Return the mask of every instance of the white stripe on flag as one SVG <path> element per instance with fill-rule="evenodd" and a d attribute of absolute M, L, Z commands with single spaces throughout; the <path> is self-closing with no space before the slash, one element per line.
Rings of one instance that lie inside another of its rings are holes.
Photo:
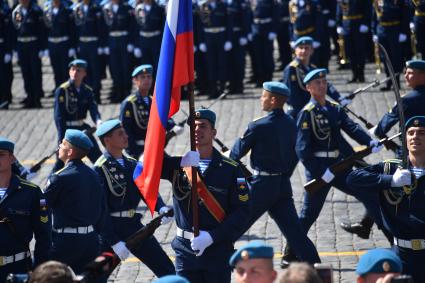
<path fill-rule="evenodd" d="M 167 23 L 170 31 L 173 36 L 174 40 L 176 41 L 177 26 L 179 7 L 179 0 L 171 0 L 168 2 L 167 13 Z"/>

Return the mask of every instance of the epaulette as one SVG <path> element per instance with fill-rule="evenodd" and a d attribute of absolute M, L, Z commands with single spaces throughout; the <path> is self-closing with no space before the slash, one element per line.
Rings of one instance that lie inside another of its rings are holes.
<path fill-rule="evenodd" d="M 126 152 L 124 150 L 123 154 L 127 159 L 137 162 L 137 159 L 136 159 L 131 156 Z"/>
<path fill-rule="evenodd" d="M 60 89 L 61 88 L 65 89 L 70 87 L 70 85 L 69 81 L 63 83 L 60 85 Z"/>
<path fill-rule="evenodd" d="M 290 66 L 297 68 L 299 66 L 299 62 L 297 60 L 293 60 L 290 64 Z"/>
<path fill-rule="evenodd" d="M 133 94 L 129 96 L 128 95 L 127 99 L 129 102 L 133 102 L 137 100 L 137 96 L 134 94 Z"/>
<path fill-rule="evenodd" d="M 103 155 L 99 157 L 96 161 L 94 165 L 94 166 L 99 167 L 100 167 L 105 163 L 107 159 L 106 159 Z"/>
<path fill-rule="evenodd" d="M 315 104 L 311 102 L 307 103 L 304 107 L 303 110 L 304 112 L 304 110 L 309 112 L 313 110 L 315 106 Z"/>
<path fill-rule="evenodd" d="M 93 91 L 93 90 L 89 85 L 85 84 L 84 85 L 88 90 Z"/>
<path fill-rule="evenodd" d="M 400 164 L 402 161 L 400 159 L 387 159 L 382 162 L 387 163 Z"/>
<path fill-rule="evenodd" d="M 66 169 L 66 167 L 62 167 L 64 168 L 60 169 L 52 174 L 57 175 L 60 173 L 64 170 Z"/>
<path fill-rule="evenodd" d="M 39 187 L 35 184 L 16 175 L 19 180 L 21 184 L 26 185 L 33 188 L 37 188 Z"/>
<path fill-rule="evenodd" d="M 329 101 L 332 106 L 339 106 L 341 105 L 333 101 Z"/>
<path fill-rule="evenodd" d="M 259 117 L 258 117 L 254 119 L 253 120 L 252 122 L 258 121 L 259 120 L 267 116 L 268 115 L 264 115 Z"/>
<path fill-rule="evenodd" d="M 227 157 L 223 156 L 223 162 L 227 163 L 233 166 L 233 167 L 237 167 L 238 165 L 239 164 L 235 161 Z"/>

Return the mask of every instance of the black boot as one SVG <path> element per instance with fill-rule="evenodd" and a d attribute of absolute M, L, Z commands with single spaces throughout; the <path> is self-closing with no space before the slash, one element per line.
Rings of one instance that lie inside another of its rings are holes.
<path fill-rule="evenodd" d="M 373 219 L 367 215 L 365 215 L 361 221 L 353 224 L 346 222 L 342 222 L 340 225 L 341 228 L 346 231 L 350 233 L 358 235 L 361 238 L 365 239 L 369 239 L 369 234 L 370 236 L 371 229 L 374 223 Z"/>
<path fill-rule="evenodd" d="M 358 65 L 358 82 L 363 83 L 365 82 L 364 69 L 364 65 L 360 65 L 359 67 Z"/>
<path fill-rule="evenodd" d="M 299 261 L 297 257 L 293 251 L 288 244 L 286 244 L 281 261 L 280 266 L 282 269 L 286 269 L 290 264 L 292 262 L 294 262 Z"/>

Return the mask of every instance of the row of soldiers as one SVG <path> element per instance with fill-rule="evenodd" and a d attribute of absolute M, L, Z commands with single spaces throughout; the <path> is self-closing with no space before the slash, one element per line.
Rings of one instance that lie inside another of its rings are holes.
<path fill-rule="evenodd" d="M 202 93 L 208 93 L 210 97 L 216 97 L 224 91 L 227 83 L 229 93 L 243 93 L 246 53 L 251 57 L 253 74 L 250 80 L 260 86 L 262 82 L 271 80 L 275 65 L 273 57 L 274 41 L 278 42 L 280 69 L 292 60 L 290 43 L 305 35 L 314 38 L 314 54 L 312 61 L 318 67 L 327 68 L 331 53 L 331 38 L 339 51 L 341 62 L 350 65 L 353 75 L 351 82 L 363 82 L 365 61 L 373 51 L 373 42 L 383 44 L 388 51 L 396 73 L 401 73 L 403 66 L 402 61 L 424 53 L 425 1 L 389 0 L 362 1 L 262 0 L 250 2 L 239 0 L 208 0 L 193 3 L 195 46 L 195 65 L 197 76 L 197 86 Z M 48 56 L 52 66 L 56 88 L 67 79 L 67 65 L 70 58 L 78 57 L 88 62 L 88 75 L 85 82 L 94 90 L 96 102 L 100 102 L 101 79 L 106 76 L 105 68 L 108 63 L 113 82 L 113 86 L 110 97 L 112 102 L 121 102 L 131 91 L 130 70 L 142 63 L 152 64 L 156 73 L 165 18 L 165 8 L 151 0 L 139 0 L 130 4 L 122 0 L 107 1 L 102 3 L 86 0 L 71 5 L 64 0 L 48 1 L 42 9 L 32 0 L 21 0 L 10 10 L 6 0 L 1 0 L 0 5 L 0 61 L 1 89 L 0 106 L 5 107 L 11 102 L 12 66 L 12 50 L 17 51 L 18 62 L 22 71 L 27 99 L 23 102 L 27 108 L 40 107 L 40 98 L 44 95 L 42 85 L 41 58 Z M 379 53 L 375 59 L 380 64 Z M 390 81 L 385 89 L 391 87 Z"/>

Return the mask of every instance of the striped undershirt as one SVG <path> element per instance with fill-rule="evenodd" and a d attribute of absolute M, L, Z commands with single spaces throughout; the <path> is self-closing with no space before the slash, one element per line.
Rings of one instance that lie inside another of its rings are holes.
<path fill-rule="evenodd" d="M 199 164 L 199 170 L 200 170 L 203 175 L 205 171 L 208 167 L 211 161 L 211 159 L 200 159 Z"/>
<path fill-rule="evenodd" d="M 124 159 L 122 158 L 118 158 L 120 159 L 116 159 L 117 162 L 123 167 L 124 167 Z"/>
<path fill-rule="evenodd" d="M 7 188 L 0 188 L 0 199 L 2 199 L 5 194 L 7 190 Z"/>
<path fill-rule="evenodd" d="M 421 176 L 425 175 L 425 168 L 422 168 L 412 167 L 411 170 L 418 180 Z"/>
<path fill-rule="evenodd" d="M 149 100 L 148 96 L 144 96 L 146 97 L 143 97 L 143 99 L 147 106 L 148 104 L 149 106 Z"/>

